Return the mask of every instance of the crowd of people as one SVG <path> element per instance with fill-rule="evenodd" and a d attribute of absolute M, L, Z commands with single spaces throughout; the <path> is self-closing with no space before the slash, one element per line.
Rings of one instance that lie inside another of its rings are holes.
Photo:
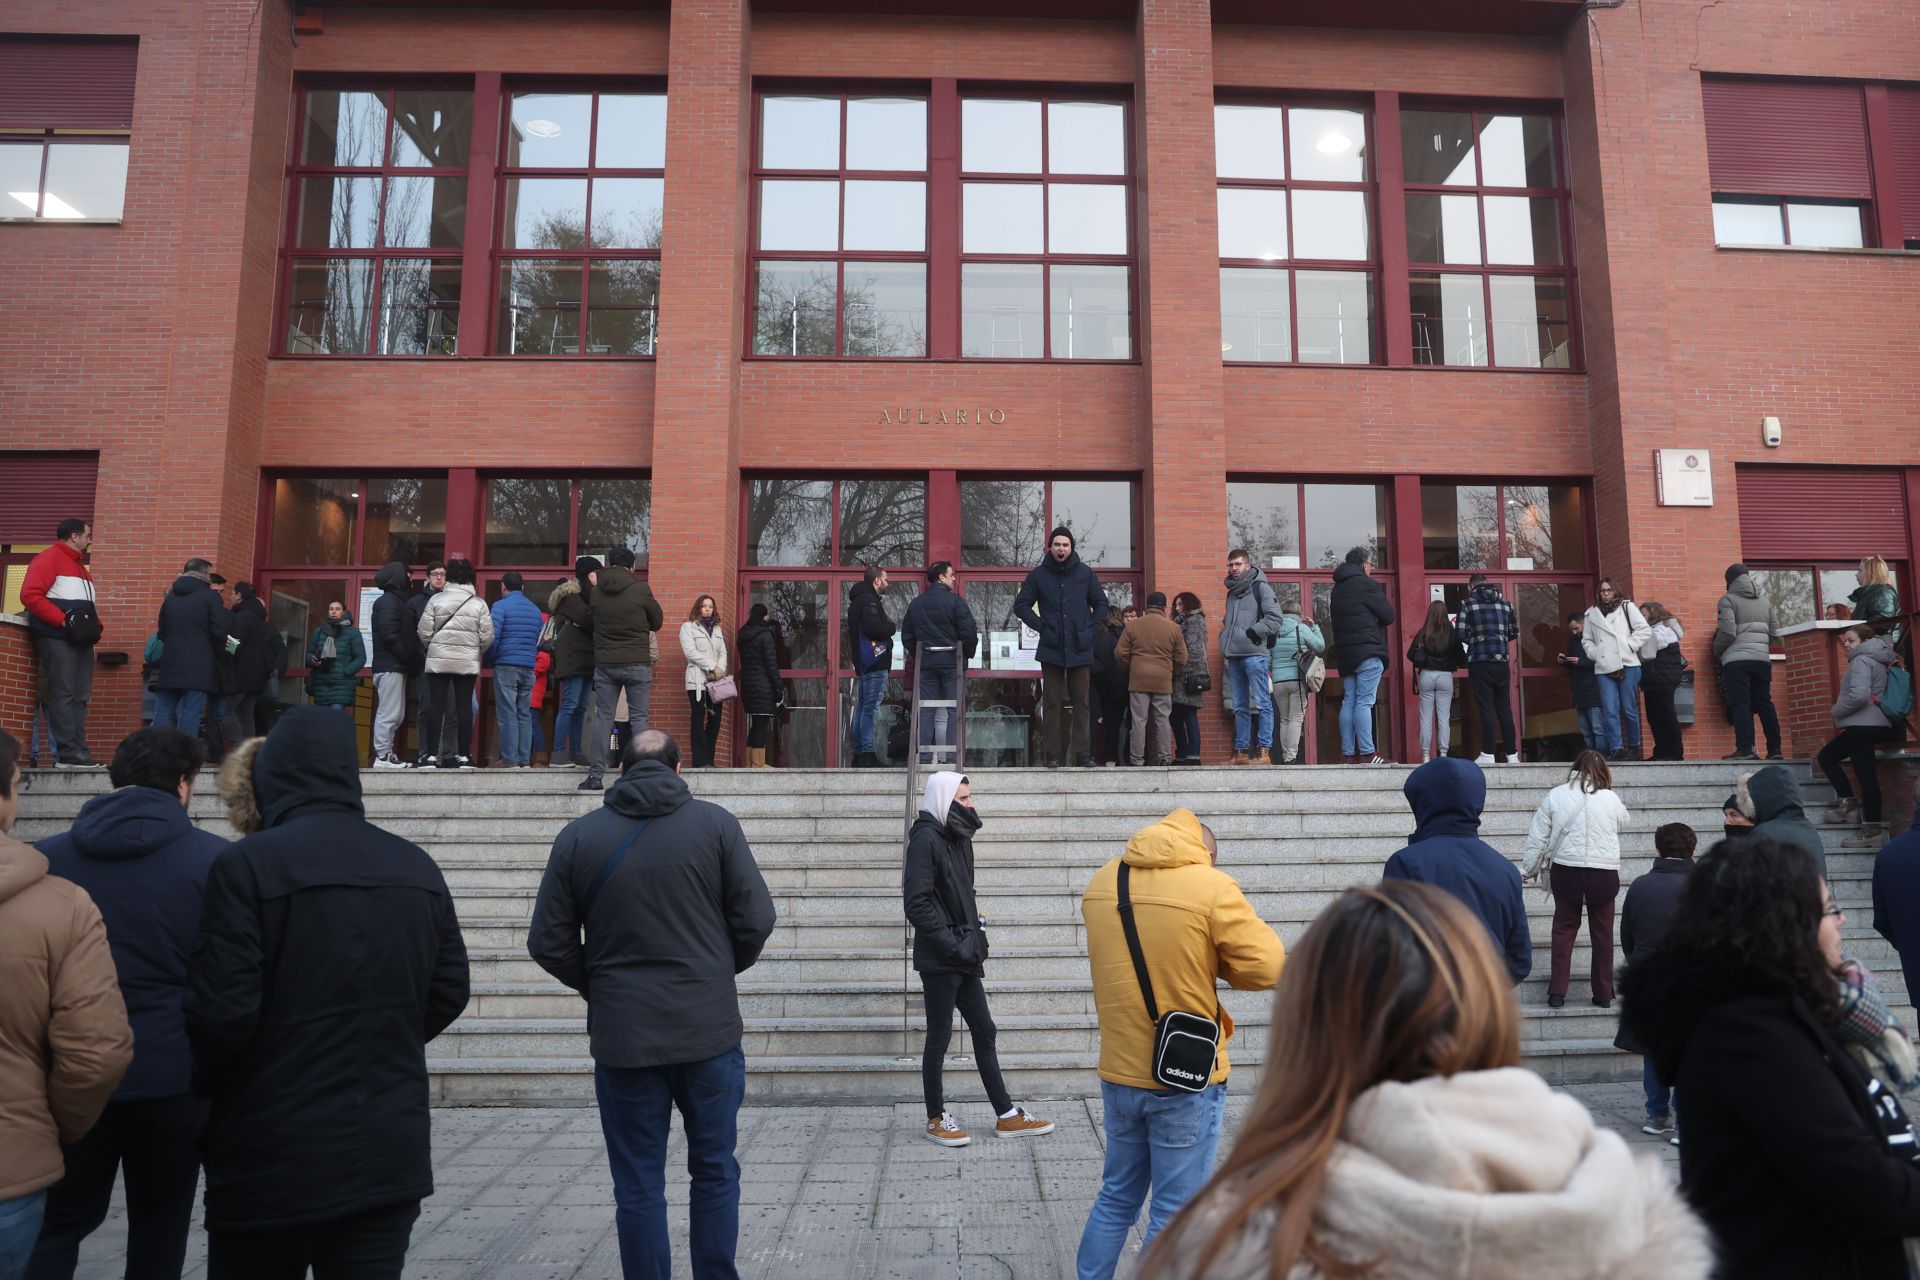
<path fill-rule="evenodd" d="M 1844 951 L 1815 830 L 1783 765 L 1740 774 L 1710 850 L 1682 823 L 1655 832 L 1653 868 L 1629 886 L 1620 923 L 1620 1047 L 1643 1055 L 1647 1131 L 1680 1145 L 1680 1186 L 1520 1065 L 1516 987 L 1533 969 L 1523 885 L 1538 882 L 1554 895 L 1549 1005 L 1564 1004 L 1581 919 L 1590 931 L 1593 1004 L 1616 1001 L 1613 926 L 1629 817 L 1602 754 L 1588 751 L 1541 801 L 1518 865 L 1480 837 L 1487 774 L 1473 762 L 1440 756 L 1412 771 L 1403 788 L 1417 827 L 1371 885 L 1344 890 L 1287 952 L 1231 875 L 1212 829 L 1184 807 L 1142 829 L 1087 883 L 1080 902 L 1100 1038 L 1104 1171 L 1076 1253 L 1080 1278 L 1110 1277 L 1145 1206 L 1148 1276 L 1462 1275 L 1904 1277 L 1920 1224 L 1920 1146 L 1898 1096 L 1920 1081 L 1913 1049 L 1876 975 Z M 187 816 L 204 758 L 200 739 L 167 725 L 129 735 L 70 829 L 31 848 L 9 837 L 29 783 L 15 738 L 0 732 L 0 1192 L 0 1280 L 67 1278 L 124 1176 L 132 1275 L 178 1276 L 202 1175 L 210 1277 L 397 1276 L 432 1176 L 425 1046 L 463 1011 L 469 995 L 467 958 L 451 892 L 426 852 L 365 820 L 353 724 L 330 707 L 307 706 L 229 750 L 218 784 L 237 842 L 197 829 Z M 674 1110 L 688 1133 L 690 1260 L 698 1276 L 733 1276 L 741 1190 L 735 1131 L 747 1075 L 736 976 L 755 964 L 776 923 L 774 903 L 737 818 L 689 793 L 673 738 L 643 727 L 624 744 L 619 778 L 554 840 L 527 934 L 531 958 L 584 1000 L 625 1275 L 671 1271 L 664 1159 Z M 932 771 L 903 853 L 902 900 L 928 1017 L 922 1061 L 927 1140 L 950 1148 L 973 1140 L 945 1098 L 943 1067 L 956 1012 L 968 1025 L 996 1136 L 1042 1138 L 1056 1127 L 1011 1096 L 998 1065 L 974 842 L 992 805 L 962 772 Z M 1219 1168 L 1233 1024 L 1217 997 L 1218 984 L 1277 993 L 1260 1092 Z M 1920 830 L 1884 847 L 1874 874 L 1874 927 L 1920 964 Z M 1181 667 L 1179 626 L 1149 603 L 1158 645 L 1166 674 Z M 458 591 L 426 617 L 484 616 Z M 685 624 L 714 640 L 708 601 Z"/>

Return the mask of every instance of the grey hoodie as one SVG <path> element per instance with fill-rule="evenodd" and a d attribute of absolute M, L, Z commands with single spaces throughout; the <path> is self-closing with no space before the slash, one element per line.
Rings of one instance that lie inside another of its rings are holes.
<path fill-rule="evenodd" d="M 1221 635 L 1221 649 L 1223 656 L 1231 658 L 1266 654 L 1281 625 L 1281 612 L 1273 591 L 1258 566 L 1250 566 L 1245 574 L 1237 578 L 1230 575 L 1226 577 L 1227 599 Z M 1250 641 L 1246 633 L 1251 628 L 1263 637 L 1258 643 Z"/>
<path fill-rule="evenodd" d="M 1839 695 L 1832 708 L 1832 716 L 1838 728 L 1859 727 L 1884 728 L 1891 722 L 1876 701 L 1885 693 L 1889 669 L 1897 656 L 1884 639 L 1876 636 L 1859 644 L 1850 657 Z"/>
<path fill-rule="evenodd" d="M 1772 643 L 1777 639 L 1777 628 L 1771 602 L 1763 598 L 1758 586 L 1749 574 L 1741 574 L 1733 579 L 1718 604 L 1717 628 L 1712 643 L 1713 654 L 1721 664 L 1742 661 L 1768 661 Z"/>

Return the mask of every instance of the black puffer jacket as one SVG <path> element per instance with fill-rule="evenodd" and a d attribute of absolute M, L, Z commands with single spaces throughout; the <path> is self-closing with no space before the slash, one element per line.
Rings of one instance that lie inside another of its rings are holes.
<path fill-rule="evenodd" d="M 1043 664 L 1073 668 L 1093 664 L 1093 634 L 1110 606 L 1093 569 L 1080 560 L 1076 550 L 1063 561 L 1049 555 L 1028 574 L 1013 603 L 1014 615 L 1040 635 L 1035 657 Z"/>
<path fill-rule="evenodd" d="M 1740 1280 L 1906 1280 L 1902 1237 L 1920 1236 L 1920 1175 L 1911 1128 L 1897 1101 L 1864 1071 L 1798 995 L 1774 978 L 1719 956 L 1701 956 L 1671 938 L 1657 953 L 1625 968 L 1621 983 L 1623 1033 L 1646 1045 L 1660 1079 L 1673 1084 L 1684 1136 L 1680 1147 L 1681 1181 L 1690 1204 L 1716 1236 L 1723 1276 Z"/>
<path fill-rule="evenodd" d="M 216 692 L 220 689 L 219 667 L 230 625 L 230 615 L 208 580 L 184 574 L 175 580 L 159 611 L 158 628 L 164 650 L 152 686 L 159 689 Z"/>
<path fill-rule="evenodd" d="M 772 715 L 776 711 L 782 684 L 779 672 L 778 648 L 773 626 L 765 621 L 751 621 L 739 629 L 736 640 L 740 697 L 746 714 L 760 716 Z"/>
<path fill-rule="evenodd" d="M 1385 662 L 1388 656 L 1387 628 L 1396 621 L 1396 612 L 1381 584 L 1357 564 L 1343 563 L 1334 571 L 1330 610 L 1334 653 L 1329 655 L 1343 674 L 1350 674 L 1367 658 L 1378 658 Z"/>
<path fill-rule="evenodd" d="M 391 673 L 417 674 L 424 669 L 424 655 L 416 630 L 418 619 L 412 612 L 409 591 L 410 583 L 407 567 L 403 562 L 392 561 L 380 570 L 374 582 L 383 592 L 372 606 L 369 622 L 373 645 L 370 665 L 374 674 Z"/>
<path fill-rule="evenodd" d="M 864 665 L 865 670 L 890 667 L 895 624 L 888 615 L 879 593 L 868 583 L 862 581 L 854 584 L 850 592 L 847 625 L 848 643 L 856 672 L 863 669 L 858 642 L 862 637 L 886 648 Z"/>
<path fill-rule="evenodd" d="M 287 709 L 254 760 L 252 789 L 264 826 L 219 854 L 208 878 L 199 934 L 189 955 L 184 1013 L 194 1061 L 195 1091 L 213 1099 L 203 1144 L 208 1228 L 258 1230 L 323 1222 L 422 1198 L 433 1193 L 426 1045 L 458 1016 L 469 998 L 468 961 L 451 896 L 439 869 L 423 850 L 364 819 L 354 722 L 330 710 L 311 705 Z"/>
<path fill-rule="evenodd" d="M 239 646 L 231 660 L 232 691 L 242 695 L 262 693 L 279 668 L 276 655 L 283 660 L 285 651 L 275 643 L 276 636 L 268 621 L 265 606 L 259 599 L 253 598 L 238 602 L 231 613 L 230 634 Z"/>
<path fill-rule="evenodd" d="M 1092 642 L 1094 657 L 1091 679 L 1104 695 L 1108 692 L 1117 692 L 1123 705 L 1128 683 L 1128 672 L 1117 660 L 1116 649 L 1124 628 L 1103 623 L 1094 632 Z"/>
<path fill-rule="evenodd" d="M 939 819 L 922 809 L 911 829 L 904 859 L 902 890 L 906 915 L 915 930 L 913 961 L 916 972 L 983 974 L 988 950 L 975 899 L 972 836 L 981 824 L 975 812 L 950 801 L 947 816 Z"/>
<path fill-rule="evenodd" d="M 592 675 L 594 668 L 594 648 L 590 622 L 589 597 L 575 578 L 569 578 L 554 588 L 548 599 L 548 612 L 561 621 L 556 629 L 551 669 L 552 678 L 561 679 Z"/>

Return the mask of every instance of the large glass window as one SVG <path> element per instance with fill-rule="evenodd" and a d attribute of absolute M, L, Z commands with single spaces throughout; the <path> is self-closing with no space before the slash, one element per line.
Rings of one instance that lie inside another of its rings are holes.
<path fill-rule="evenodd" d="M 753 354 L 769 356 L 917 357 L 927 355 L 927 110 L 924 98 L 851 95 L 767 94 L 760 99 L 755 187 L 756 207 Z"/>
<path fill-rule="evenodd" d="M 525 356 L 653 356 L 657 346 L 667 98 L 659 92 L 526 92 L 509 94 L 500 172 L 499 261 L 495 352 Z"/>
<path fill-rule="evenodd" d="M 454 355 L 460 350 L 459 324 L 472 114 L 472 91 L 452 88 L 305 88 L 298 95 L 299 136 L 291 180 L 292 215 L 283 350 L 289 355 Z"/>
<path fill-rule="evenodd" d="M 1567 188 L 1556 117 L 1542 114 L 1447 108 L 1405 110 L 1401 116 L 1413 357 L 1416 364 L 1521 368 L 1570 368 L 1574 364 Z"/>
<path fill-rule="evenodd" d="M 1421 485 L 1422 531 L 1425 568 L 1437 570 L 1493 571 L 1588 570 L 1589 560 L 1584 490 L 1575 484 L 1549 482 L 1536 484 L 1425 484 Z"/>
<path fill-rule="evenodd" d="M 484 529 L 482 563 L 495 567 L 545 567 L 569 570 L 580 555 L 604 556 L 616 545 L 634 550 L 638 569 L 645 571 L 650 537 L 651 481 L 642 475 L 598 474 L 588 476 L 541 475 L 493 476 L 484 484 Z"/>
<path fill-rule="evenodd" d="M 1024 479 L 976 479 L 959 481 L 962 561 L 965 567 L 1031 568 L 1047 555 L 1047 536 L 1052 527 L 1065 526 L 1073 532 L 1080 559 L 1097 568 L 1129 568 L 1135 565 L 1134 486 L 1130 480 L 1050 480 Z"/>
<path fill-rule="evenodd" d="M 1222 103 L 1215 106 L 1215 130 L 1223 359 L 1233 362 L 1372 363 L 1376 354 L 1373 296 L 1378 261 L 1371 226 L 1372 177 L 1367 113 L 1343 107 Z"/>
<path fill-rule="evenodd" d="M 923 476 L 850 478 L 841 480 L 785 477 L 754 478 L 746 482 L 746 564 L 753 566 L 810 567 L 919 566 L 925 559 L 926 483 Z"/>
<path fill-rule="evenodd" d="M 1262 570 L 1303 570 L 1328 573 L 1344 561 L 1348 551 L 1357 546 L 1367 547 L 1374 567 L 1388 568 L 1391 547 L 1387 533 L 1388 492 L 1385 486 L 1363 483 L 1232 481 L 1228 483 L 1228 532 L 1231 545 L 1248 549 Z"/>
<path fill-rule="evenodd" d="M 268 563 L 274 566 L 378 566 L 396 559 L 415 566 L 446 555 L 446 481 L 444 476 L 378 477 L 286 475 L 274 480 Z"/>
<path fill-rule="evenodd" d="M 0 134 L 0 220 L 84 221 L 118 221 L 122 218 L 130 139 L 123 133 L 93 136 L 77 135 L 49 130 Z"/>
<path fill-rule="evenodd" d="M 1132 355 L 1132 229 L 1126 106 L 1120 102 L 1039 97 L 969 97 L 962 100 L 960 150 L 961 356 L 978 358 L 1129 359 Z"/>

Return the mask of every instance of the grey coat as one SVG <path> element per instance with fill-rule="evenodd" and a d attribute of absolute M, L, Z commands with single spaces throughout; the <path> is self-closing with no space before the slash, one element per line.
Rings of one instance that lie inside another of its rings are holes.
<path fill-rule="evenodd" d="M 1238 579 L 1226 578 L 1227 599 L 1221 635 L 1222 653 L 1226 658 L 1265 655 L 1281 624 L 1281 611 L 1271 587 L 1258 566 L 1250 566 L 1246 574 Z M 1246 634 L 1250 628 L 1262 636 L 1256 644 Z"/>
<path fill-rule="evenodd" d="M 1185 691 L 1185 677 L 1208 672 L 1208 641 L 1205 611 L 1196 610 L 1182 615 L 1178 621 L 1188 653 L 1187 663 L 1176 675 L 1172 695 L 1173 702 L 1178 705 L 1196 707 L 1203 706 L 1207 696 L 1205 692 L 1189 693 Z"/>
<path fill-rule="evenodd" d="M 1890 667 L 1896 658 L 1894 652 L 1883 638 L 1876 637 L 1858 644 L 1850 657 L 1839 696 L 1832 707 L 1833 720 L 1839 728 L 1855 727 L 1884 728 L 1891 722 L 1877 701 L 1885 692 Z"/>
<path fill-rule="evenodd" d="M 1712 643 L 1713 654 L 1721 664 L 1740 661 L 1768 661 L 1772 643 L 1777 639 L 1777 626 L 1770 600 L 1763 598 L 1758 586 L 1748 574 L 1735 577 L 1719 601 L 1717 627 Z"/>

